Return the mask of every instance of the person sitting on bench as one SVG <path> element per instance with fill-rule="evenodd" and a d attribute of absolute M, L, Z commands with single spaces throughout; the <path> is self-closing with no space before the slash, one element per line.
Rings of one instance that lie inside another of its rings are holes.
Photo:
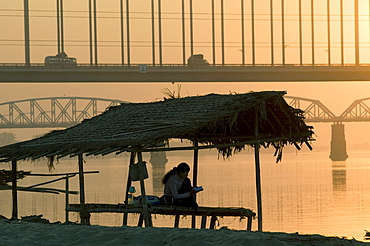
<path fill-rule="evenodd" d="M 196 209 L 198 206 L 193 197 L 193 195 L 199 191 L 194 190 L 188 177 L 188 174 L 190 170 L 190 166 L 187 163 L 183 162 L 177 165 L 179 166 L 173 168 L 173 169 L 166 173 L 161 182 L 165 185 L 164 190 L 164 195 L 161 199 L 163 205 L 172 206 L 179 206 L 190 207 Z"/>

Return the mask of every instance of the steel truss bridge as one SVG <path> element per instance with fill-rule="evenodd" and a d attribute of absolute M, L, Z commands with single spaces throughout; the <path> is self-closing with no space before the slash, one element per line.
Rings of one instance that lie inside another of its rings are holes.
<path fill-rule="evenodd" d="M 106 99 L 100 98 L 78 97 L 53 97 L 49 98 L 39 98 L 29 99 L 0 103 L 0 129 L 21 128 L 50 128 L 69 127 L 77 124 L 84 120 L 100 114 L 108 108 L 112 106 L 120 105 L 122 103 L 128 103 L 121 100 Z M 348 122 L 363 122 L 370 121 L 370 98 L 356 100 L 339 116 L 337 116 L 318 100 L 289 96 L 284 96 L 291 107 L 303 109 L 305 113 L 306 122 L 318 123 L 331 122 L 337 123 Z"/>
<path fill-rule="evenodd" d="M 119 105 L 125 101 L 99 98 L 77 97 L 52 97 L 50 98 L 37 98 L 0 103 L 0 128 L 52 128 L 67 127 L 75 125 L 86 119 L 96 116 L 112 106 Z"/>
<path fill-rule="evenodd" d="M 301 97 L 285 96 L 289 104 L 293 107 L 302 109 L 305 113 L 304 112 L 306 122 L 318 123 L 331 122 L 337 123 L 348 122 L 365 122 L 370 121 L 370 97 L 356 100 L 346 109 L 338 117 L 329 109 L 322 103 L 318 100 L 303 98 Z"/>

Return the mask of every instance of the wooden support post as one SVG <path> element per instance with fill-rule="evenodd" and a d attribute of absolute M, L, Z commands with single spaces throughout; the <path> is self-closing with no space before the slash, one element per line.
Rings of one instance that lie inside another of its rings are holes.
<path fill-rule="evenodd" d="M 142 158 L 142 152 L 138 152 L 138 167 L 140 183 L 141 192 L 142 200 L 143 211 L 144 217 L 145 227 L 151 227 L 153 226 L 152 223 L 151 215 L 148 210 L 148 206 L 147 204 L 145 188 L 144 179 L 143 161 Z"/>
<path fill-rule="evenodd" d="M 132 182 L 130 174 L 130 169 L 128 169 L 128 175 L 126 188 L 125 197 L 125 204 L 128 204 L 128 195 L 129 187 L 131 186 Z M 131 165 L 135 163 L 135 158 L 136 154 L 135 152 L 131 152 L 130 158 L 130 162 L 129 165 Z M 123 224 L 124 226 L 127 225 L 128 218 L 128 214 L 126 211 L 123 216 Z"/>
<path fill-rule="evenodd" d="M 198 166 L 198 161 L 199 151 L 198 149 L 194 149 L 193 164 L 193 186 L 195 187 L 197 186 L 197 182 Z M 196 228 L 196 216 L 194 215 L 192 215 L 192 221 L 191 228 Z M 196 140 L 194 143 L 194 147 L 198 147 L 198 143 Z M 194 201 L 196 201 L 196 194 L 194 194 Z"/>
<path fill-rule="evenodd" d="M 202 215 L 201 224 L 201 229 L 205 229 L 206 227 L 207 215 Z"/>
<path fill-rule="evenodd" d="M 260 144 L 257 142 L 254 146 L 255 162 L 256 182 L 257 203 L 258 213 L 257 218 L 258 216 L 258 231 L 262 231 L 262 205 L 261 188 L 260 169 L 260 163 L 259 152 Z M 259 122 L 258 117 L 259 112 L 257 106 L 255 109 L 255 135 L 256 139 L 258 142 L 259 135 L 258 130 L 258 126 Z"/>
<path fill-rule="evenodd" d="M 138 227 L 142 227 L 143 223 L 143 221 L 144 217 L 142 213 L 141 213 L 139 217 L 138 223 Z"/>
<path fill-rule="evenodd" d="M 175 217 L 174 228 L 178 228 L 179 227 L 180 215 L 175 215 Z"/>
<path fill-rule="evenodd" d="M 83 162 L 83 158 L 82 154 L 79 154 L 78 157 L 79 175 L 79 179 L 80 197 L 80 212 L 81 224 L 89 224 L 89 215 L 87 211 L 86 212 L 85 202 L 85 198 L 84 179 Z"/>
<path fill-rule="evenodd" d="M 214 215 L 211 217 L 210 226 L 209 228 L 211 229 L 215 229 L 215 224 L 217 220 L 217 216 Z"/>
<path fill-rule="evenodd" d="M 67 174 L 65 177 L 65 186 L 66 194 L 65 203 L 66 207 L 65 212 L 65 222 L 68 223 L 69 221 L 69 213 L 67 209 L 69 206 L 69 177 Z"/>
<path fill-rule="evenodd" d="M 12 215 L 11 219 L 18 219 L 18 211 L 17 194 L 17 162 L 16 160 L 12 160 Z"/>
<path fill-rule="evenodd" d="M 251 231 L 252 227 L 252 218 L 253 217 L 249 216 L 247 218 L 247 231 Z"/>

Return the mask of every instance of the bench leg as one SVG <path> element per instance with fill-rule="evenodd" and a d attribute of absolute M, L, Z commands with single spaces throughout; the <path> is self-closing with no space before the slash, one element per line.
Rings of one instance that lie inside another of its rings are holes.
<path fill-rule="evenodd" d="M 139 217 L 138 223 L 138 227 L 142 227 L 143 225 L 144 215 L 141 213 Z"/>
<path fill-rule="evenodd" d="M 251 231 L 252 227 L 252 216 L 248 216 L 247 219 L 247 231 Z"/>
<path fill-rule="evenodd" d="M 201 229 L 205 229 L 206 227 L 206 225 L 207 215 L 202 215 L 201 224 Z"/>
<path fill-rule="evenodd" d="M 217 217 L 213 215 L 211 218 L 210 227 L 210 229 L 215 229 L 215 224 L 217 220 Z"/>
<path fill-rule="evenodd" d="M 128 213 L 124 213 L 123 220 L 123 226 L 127 226 L 128 217 Z"/>
<path fill-rule="evenodd" d="M 174 228 L 178 228 L 179 227 L 180 215 L 175 215 L 175 217 Z"/>
<path fill-rule="evenodd" d="M 191 223 L 191 228 L 194 228 L 192 229 L 196 228 L 196 216 L 194 215 L 192 215 L 192 223 L 191 221 L 192 225 Z"/>

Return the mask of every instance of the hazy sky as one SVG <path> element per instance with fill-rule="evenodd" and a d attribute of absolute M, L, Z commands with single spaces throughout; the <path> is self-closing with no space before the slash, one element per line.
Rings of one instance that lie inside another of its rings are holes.
<path fill-rule="evenodd" d="M 284 90 L 291 96 L 296 96 L 319 100 L 338 116 L 355 100 L 370 97 L 370 82 L 290 82 L 288 83 L 182 83 L 181 96 L 215 93 L 242 92 L 268 90 Z M 50 84 L 25 84 L 3 83 L 0 86 L 0 102 L 30 98 L 60 96 L 79 96 L 108 98 L 136 102 L 152 101 L 162 97 L 161 89 L 165 87 L 175 91 L 178 85 L 169 83 L 113 83 L 101 84 L 97 83 L 75 84 L 70 83 Z M 55 0 L 30 0 L 31 50 L 31 62 L 42 63 L 45 56 L 57 54 L 56 35 Z M 0 0 L 0 63 L 15 62 L 24 62 L 23 29 L 23 0 Z M 68 55 L 77 57 L 79 63 L 89 63 L 88 30 L 88 0 L 64 0 L 65 14 L 65 49 Z M 98 35 L 99 47 L 98 56 L 101 63 L 120 63 L 119 0 L 97 0 L 98 12 Z M 136 0 L 131 2 L 131 37 L 132 43 L 131 62 L 136 63 L 151 63 L 150 0 Z M 164 63 L 181 63 L 181 0 L 162 0 L 163 34 L 163 53 Z M 240 63 L 241 54 L 240 19 L 240 0 L 226 0 L 225 5 L 225 27 L 226 63 Z M 194 1 L 194 29 L 195 53 L 203 53 L 208 60 L 212 60 L 211 43 L 210 0 Z M 256 9 L 256 50 L 258 63 L 270 63 L 269 0 L 257 0 L 255 5 Z M 285 0 L 286 25 L 287 63 L 298 63 L 298 55 L 297 0 Z M 327 63 L 326 8 L 326 1 L 315 0 L 315 39 L 317 43 L 315 49 L 316 63 Z M 369 1 L 360 1 L 360 24 L 361 62 L 369 62 Z M 353 63 L 353 0 L 344 0 L 345 22 L 346 62 Z M 352 123 L 346 125 L 347 140 L 348 144 L 368 142 L 370 123 Z M 339 62 L 339 1 L 331 0 L 332 20 L 332 62 Z M 311 63 L 310 0 L 303 0 L 304 52 L 304 63 Z M 274 33 L 275 63 L 281 62 L 281 0 L 274 0 L 274 16 L 276 29 Z M 330 140 L 330 123 L 314 124 L 318 139 L 318 145 L 328 145 Z M 250 33 L 250 0 L 245 0 L 246 24 L 246 46 L 249 53 L 251 42 Z M 46 130 L 17 130 L 18 139 L 28 138 Z M 216 40 L 220 43 L 220 16 L 216 15 Z M 218 43 L 216 58 L 220 62 L 220 48 Z M 187 18 L 186 36 L 189 41 L 189 27 Z M 216 12 L 220 12 L 219 1 L 216 0 Z M 250 54 L 246 53 L 246 63 L 251 61 Z M 188 14 L 188 1 L 186 1 L 186 11 Z"/>

